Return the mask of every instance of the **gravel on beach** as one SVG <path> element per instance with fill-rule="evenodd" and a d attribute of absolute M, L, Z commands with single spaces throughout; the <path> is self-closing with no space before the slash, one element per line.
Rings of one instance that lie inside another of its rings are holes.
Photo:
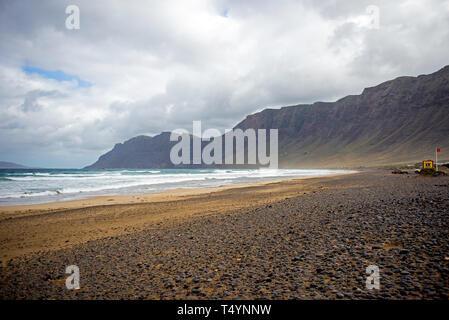
<path fill-rule="evenodd" d="M 323 181 L 320 190 L 289 198 L 261 207 L 228 211 L 211 215 L 194 217 L 181 223 L 158 223 L 143 231 L 91 241 L 68 248 L 23 256 L 7 261 L 0 269 L 0 299 L 423 299 L 449 299 L 449 177 L 424 178 L 414 175 L 394 175 L 384 170 L 372 170 Z M 67 290 L 65 283 L 66 279 L 65 268 L 70 265 L 78 265 L 80 272 L 80 290 Z M 370 265 L 379 266 L 380 289 L 366 289 L 367 269 Z"/>

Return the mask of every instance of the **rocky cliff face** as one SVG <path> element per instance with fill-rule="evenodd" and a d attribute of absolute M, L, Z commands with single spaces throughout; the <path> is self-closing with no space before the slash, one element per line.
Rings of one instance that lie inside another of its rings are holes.
<path fill-rule="evenodd" d="M 279 129 L 279 163 L 281 167 L 348 167 L 371 166 L 408 162 L 412 163 L 433 157 L 436 146 L 442 149 L 439 159 L 449 159 L 449 65 L 436 73 L 414 77 L 401 77 L 364 90 L 361 95 L 348 96 L 332 103 L 318 102 L 311 105 L 299 105 L 286 107 L 279 109 L 266 109 L 258 113 L 250 115 L 235 127 L 243 129 L 252 128 Z M 172 167 L 169 157 L 170 150 L 174 143 L 169 141 L 169 132 L 155 137 L 140 136 L 118 145 L 88 168 L 167 168 Z"/>
<path fill-rule="evenodd" d="M 154 137 L 144 136 L 137 136 L 123 143 L 117 143 L 112 150 L 99 157 L 98 161 L 85 168 L 92 169 L 130 168 L 168 168 L 172 167 L 169 156 L 170 150 L 174 143 L 169 141 L 170 133 L 164 132 Z"/>

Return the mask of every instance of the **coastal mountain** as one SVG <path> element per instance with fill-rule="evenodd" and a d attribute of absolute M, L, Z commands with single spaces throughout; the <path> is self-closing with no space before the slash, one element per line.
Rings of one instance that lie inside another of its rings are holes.
<path fill-rule="evenodd" d="M 0 169 L 13 169 L 28 168 L 28 167 L 15 163 L 9 162 L 0 161 Z"/>
<path fill-rule="evenodd" d="M 351 95 L 334 102 L 318 102 L 308 105 L 299 105 L 284 107 L 280 109 L 267 109 L 248 116 L 234 128 L 244 129 L 279 129 L 279 167 L 309 168 L 314 167 L 361 167 L 418 162 L 425 159 L 433 159 L 436 146 L 441 149 L 439 160 L 449 160 L 449 65 L 432 74 L 415 77 L 400 77 L 366 89 L 359 95 Z M 176 142 L 169 142 L 170 134 L 166 132 L 153 137 L 139 136 L 117 145 L 110 151 L 99 158 L 97 162 L 87 167 L 91 169 L 108 168 L 174 168 L 170 161 L 170 149 Z"/>
<path fill-rule="evenodd" d="M 153 137 L 140 135 L 122 143 L 117 143 L 112 150 L 99 157 L 99 160 L 92 165 L 85 168 L 87 169 L 100 169 L 123 168 L 172 168 L 173 166 L 170 160 L 170 150 L 176 142 L 170 142 L 170 132 L 165 132 Z"/>

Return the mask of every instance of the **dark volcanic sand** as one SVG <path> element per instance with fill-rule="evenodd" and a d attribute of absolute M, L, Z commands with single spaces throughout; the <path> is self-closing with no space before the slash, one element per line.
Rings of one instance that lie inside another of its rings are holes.
<path fill-rule="evenodd" d="M 345 176 L 324 183 L 321 191 L 284 200 L 265 207 L 228 212 L 212 216 L 192 218 L 189 222 L 160 225 L 141 232 L 93 241 L 70 248 L 46 253 L 39 256 L 24 257 L 10 261 L 0 269 L 0 298 L 5 299 L 115 299 L 119 298 L 130 299 L 266 299 L 364 299 L 368 298 L 395 299 L 449 299 L 449 177 L 423 178 L 413 175 L 393 175 L 386 171 L 373 171 Z M 65 267 L 72 264 L 79 265 L 81 276 L 81 289 L 74 291 L 65 289 Z M 377 265 L 380 269 L 380 290 L 368 290 L 365 286 L 367 265 Z M 345 187 L 341 189 L 325 188 L 336 184 Z"/>

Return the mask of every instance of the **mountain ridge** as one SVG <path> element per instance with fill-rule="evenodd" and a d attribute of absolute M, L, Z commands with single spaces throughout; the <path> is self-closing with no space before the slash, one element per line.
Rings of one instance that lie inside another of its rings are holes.
<path fill-rule="evenodd" d="M 332 102 L 319 102 L 286 106 L 279 109 L 268 108 L 249 115 L 234 127 L 242 129 L 279 129 L 279 167 L 293 168 L 328 167 L 351 167 L 380 166 L 395 163 L 416 162 L 432 157 L 435 147 L 440 147 L 443 151 L 442 157 L 449 159 L 449 111 L 449 65 L 436 72 L 415 77 L 405 76 L 386 81 L 376 86 L 365 88 L 360 95 L 349 95 Z M 117 147 L 100 157 L 98 161 L 85 168 L 174 168 L 169 159 L 170 148 L 177 142 L 169 142 L 169 132 L 165 132 L 149 139 L 134 137 L 125 142 L 126 147 Z M 145 143 L 136 142 L 145 139 Z"/>

